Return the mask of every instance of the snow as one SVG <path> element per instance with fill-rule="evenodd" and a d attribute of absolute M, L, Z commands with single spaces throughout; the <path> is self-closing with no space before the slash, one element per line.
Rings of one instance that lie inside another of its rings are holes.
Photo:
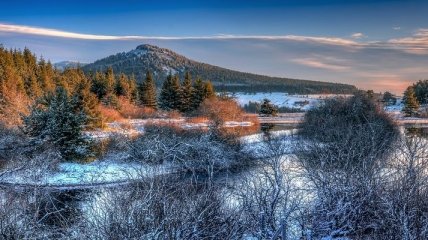
<path fill-rule="evenodd" d="M 3 176 L 0 180 L 4 183 L 40 185 L 57 186 L 69 186 L 98 184 L 105 183 L 120 183 L 138 179 L 144 177 L 162 174 L 169 172 L 169 166 L 165 164 L 161 166 L 153 166 L 145 164 L 133 162 L 121 162 L 110 159 L 112 160 L 100 161 L 96 161 L 89 164 L 68 162 L 60 163 L 55 171 L 51 172 L 44 172 L 42 175 L 35 177 L 28 173 L 33 169 L 26 170 Z"/>
<path fill-rule="evenodd" d="M 259 134 L 254 134 L 246 136 L 240 138 L 241 142 L 247 145 L 251 145 L 253 143 L 263 142 L 264 140 L 264 133 L 257 133 Z M 297 129 L 292 129 L 290 130 L 285 130 L 275 131 L 271 132 L 271 136 L 274 137 L 291 136 L 297 134 Z"/>
<path fill-rule="evenodd" d="M 265 151 L 267 147 L 265 142 L 266 136 L 262 133 L 258 134 L 254 134 L 242 137 L 240 139 L 243 144 L 243 152 L 250 154 L 254 157 L 259 158 L 264 158 L 269 157 L 269 151 Z M 291 153 L 291 150 L 294 138 L 293 136 L 297 133 L 298 129 L 293 129 L 289 130 L 272 131 L 270 135 L 271 139 L 275 139 L 279 140 L 281 144 L 276 147 L 282 147 L 285 153 Z"/>
<path fill-rule="evenodd" d="M 194 123 L 192 122 L 187 122 L 187 118 L 181 117 L 183 118 L 171 119 L 135 119 L 125 120 L 120 122 L 116 122 L 108 123 L 106 129 L 93 131 L 87 131 L 83 134 L 92 139 L 105 139 L 112 136 L 116 134 L 127 136 L 135 136 L 144 133 L 144 129 L 145 125 L 152 124 L 164 124 L 175 125 L 183 128 L 184 129 L 191 129 L 208 128 L 213 124 L 209 122 Z M 253 123 L 248 121 L 239 122 L 237 121 L 226 121 L 223 126 L 226 127 L 248 127 L 253 125 Z"/>
<path fill-rule="evenodd" d="M 397 100 L 396 104 L 387 106 L 384 107 L 384 110 L 389 113 L 396 114 L 402 113 L 401 112 L 402 108 L 403 110 L 404 104 L 402 103 L 402 99 L 397 99 Z"/>
<path fill-rule="evenodd" d="M 171 73 L 173 75 L 177 74 L 177 70 L 167 66 L 162 66 L 163 71 L 167 73 Z"/>
<path fill-rule="evenodd" d="M 26 169 L 1 176 L 0 182 L 22 185 L 28 184 L 32 185 L 57 186 L 67 186 L 71 187 L 76 186 L 115 183 L 123 183 L 145 177 L 151 177 L 162 174 L 173 172 L 173 165 L 166 163 L 158 166 L 135 162 L 126 162 L 128 155 L 124 153 L 109 156 L 103 160 L 97 160 L 91 163 L 77 163 L 69 162 L 59 163 L 56 170 L 49 172 L 45 171 L 34 175 L 34 169 Z M 240 139 L 244 145 L 243 151 L 256 155 L 255 157 L 262 157 L 264 145 L 263 140 L 263 134 L 253 134 Z M 272 138 L 283 137 L 284 144 L 290 144 L 292 135 L 296 133 L 296 130 L 281 130 L 281 131 L 272 132 Z M 229 124 L 235 126 L 249 125 L 249 122 L 230 122 Z M 140 121 L 134 121 L 140 123 Z"/>
<path fill-rule="evenodd" d="M 271 100 L 272 103 L 280 107 L 299 108 L 297 109 L 307 110 L 314 107 L 318 106 L 322 101 L 329 98 L 338 97 L 347 97 L 351 95 L 326 94 L 321 94 L 299 95 L 289 95 L 286 93 L 281 92 L 261 93 L 247 93 L 240 92 L 232 94 L 237 100 L 242 107 L 250 101 L 255 102 L 261 102 L 264 98 Z M 305 101 L 309 103 L 303 106 L 298 103 L 301 103 Z"/>
<path fill-rule="evenodd" d="M 132 54 L 136 55 L 134 56 L 140 57 L 140 58 L 148 53 L 148 51 L 143 49 L 135 49 L 133 50 L 128 53 Z"/>

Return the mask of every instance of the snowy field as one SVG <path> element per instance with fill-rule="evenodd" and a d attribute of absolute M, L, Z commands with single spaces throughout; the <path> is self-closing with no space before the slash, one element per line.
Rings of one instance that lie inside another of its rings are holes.
<path fill-rule="evenodd" d="M 133 136 L 144 133 L 144 129 L 146 125 L 154 124 L 163 125 L 161 124 L 174 125 L 180 127 L 184 129 L 196 129 L 207 128 L 212 125 L 208 120 L 201 122 L 196 123 L 192 122 L 188 122 L 186 118 L 183 117 L 175 119 L 134 119 L 126 120 L 119 122 L 113 122 L 107 124 L 107 128 L 101 131 L 88 131 L 84 133 L 88 136 L 93 139 L 102 139 L 107 138 L 115 134 L 118 134 L 128 136 Z M 223 126 L 228 128 L 239 127 L 251 127 L 254 123 L 247 121 L 226 121 Z"/>
<path fill-rule="evenodd" d="M 4 175 L 0 177 L 0 182 L 8 184 L 48 186 L 55 187 L 61 186 L 69 188 L 78 187 L 80 188 L 84 185 L 95 185 L 122 184 L 145 177 L 152 177 L 161 174 L 170 173 L 174 171 L 174 166 L 170 164 L 164 164 L 156 166 L 146 164 L 127 161 L 128 157 L 126 153 L 121 153 L 106 158 L 102 160 L 97 160 L 91 163 L 86 164 L 82 163 L 60 163 L 56 169 L 49 172 L 34 172 L 34 169 L 24 169 Z M 263 157 L 257 155 L 262 153 L 261 149 L 263 148 L 262 143 L 264 139 L 263 134 L 253 134 L 241 138 L 241 142 L 245 145 L 243 151 L 254 154 L 255 157 Z M 297 132 L 294 130 L 281 130 L 283 131 L 272 132 L 272 137 L 291 136 Z M 230 122 L 231 126 L 242 125 L 245 123 L 237 122 Z M 284 143 L 288 144 L 291 140 L 284 137 Z M 104 133 L 93 134 L 98 137 Z M 143 126 L 138 130 L 143 131 Z M 142 124 L 139 120 L 137 124 Z"/>
<path fill-rule="evenodd" d="M 307 110 L 311 108 L 319 105 L 321 101 L 328 98 L 339 97 L 346 97 L 351 95 L 326 94 L 321 94 L 299 95 L 289 95 L 286 93 L 281 92 L 263 93 L 247 93 L 239 92 L 233 94 L 233 95 L 241 106 L 249 103 L 249 101 L 254 102 L 259 102 L 266 98 L 270 100 L 274 104 L 280 107 L 299 108 L 297 109 Z M 303 105 L 302 104 L 307 101 L 307 104 Z"/>

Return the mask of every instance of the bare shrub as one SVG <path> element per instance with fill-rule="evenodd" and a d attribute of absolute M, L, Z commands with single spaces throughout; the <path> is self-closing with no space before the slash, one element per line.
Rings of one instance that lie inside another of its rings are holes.
<path fill-rule="evenodd" d="M 242 174 L 235 183 L 231 194 L 237 203 L 237 209 L 241 213 L 242 223 L 246 233 L 258 239 L 289 239 L 296 239 L 300 232 L 297 228 L 299 212 L 303 209 L 303 200 L 304 192 L 298 184 L 300 181 L 297 168 L 293 164 L 294 161 L 293 156 L 289 155 L 290 149 L 284 138 L 272 138 L 267 141 L 265 141 L 259 150 L 254 154 L 266 156 L 259 160 L 257 167 L 252 169 L 247 173 Z"/>
<path fill-rule="evenodd" d="M 382 216 L 384 209 L 382 202 L 382 191 L 385 180 L 383 173 L 391 153 L 397 141 L 398 131 L 394 123 L 366 96 L 358 95 L 348 99 L 335 99 L 327 101 L 324 105 L 307 113 L 304 123 L 300 125 L 301 131 L 301 139 L 295 149 L 300 163 L 312 185 L 316 197 L 307 217 L 308 227 L 315 237 L 354 237 L 358 238 L 375 235 L 381 233 L 384 226 Z"/>
<path fill-rule="evenodd" d="M 222 125 L 226 121 L 242 121 L 244 118 L 244 111 L 240 107 L 237 102 L 231 99 L 213 98 L 208 98 L 200 105 L 197 111 L 201 116 L 207 117 L 213 121 L 216 125 Z"/>
<path fill-rule="evenodd" d="M 393 238 L 410 240 L 411 239 L 428 239 L 428 233 L 428 145 L 427 140 L 416 136 L 408 136 L 402 138 L 393 157 L 392 156 L 386 177 L 390 180 L 386 182 L 385 190 L 382 194 L 383 203 L 386 209 L 382 215 L 384 225 L 382 229 L 384 235 Z"/>
<path fill-rule="evenodd" d="M 28 147 L 28 142 L 24 134 L 23 134 L 17 129 L 8 127 L 2 123 L 0 123 L 0 170 L 4 166 L 9 162 L 13 161 L 20 156 L 25 148 Z"/>
<path fill-rule="evenodd" d="M 223 201 L 216 188 L 206 188 L 202 186 L 195 185 L 171 176 L 148 179 L 129 188 L 123 189 L 119 193 L 115 189 L 103 191 L 93 197 L 98 199 L 92 202 L 96 205 L 87 205 L 88 213 L 84 218 L 85 232 L 89 237 L 103 239 L 237 239 L 241 235 L 237 215 L 225 207 Z"/>
<path fill-rule="evenodd" d="M 216 172 L 234 168 L 241 165 L 248 157 L 241 154 L 239 144 L 231 139 L 225 139 L 211 131 L 206 132 L 199 130 L 184 130 L 180 128 L 171 126 L 159 126 L 154 125 L 145 127 L 145 134 L 137 138 L 130 145 L 130 154 L 135 160 L 144 162 L 157 164 L 166 162 L 173 163 L 181 169 L 192 172 L 193 174 L 204 173 L 211 177 Z"/>

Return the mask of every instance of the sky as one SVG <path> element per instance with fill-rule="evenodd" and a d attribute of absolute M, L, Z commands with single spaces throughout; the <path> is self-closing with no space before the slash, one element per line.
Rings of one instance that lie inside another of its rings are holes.
<path fill-rule="evenodd" d="M 428 1 L 423 0 L 346 0 L 259 0 L 216 1 L 212 0 L 196 1 L 147 0 L 95 1 L 69 0 L 57 1 L 9 1 L 0 1 L 0 44 L 7 48 L 29 48 L 38 55 L 53 62 L 68 60 L 88 63 L 115 53 L 132 50 L 138 45 L 146 43 L 168 48 L 191 59 L 235 70 L 274 76 L 352 84 L 363 89 L 372 89 L 378 92 L 391 91 L 400 95 L 407 86 L 421 79 L 428 79 Z"/>

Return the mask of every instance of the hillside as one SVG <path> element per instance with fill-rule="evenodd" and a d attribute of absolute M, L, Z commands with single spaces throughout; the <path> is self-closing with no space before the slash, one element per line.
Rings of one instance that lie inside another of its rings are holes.
<path fill-rule="evenodd" d="M 62 71 L 68 68 L 75 68 L 79 66 L 81 66 L 81 67 L 86 65 L 86 63 L 82 63 L 74 61 L 62 61 L 54 64 L 54 67 L 59 70 Z"/>
<path fill-rule="evenodd" d="M 353 86 L 344 84 L 340 84 L 316 81 L 311 81 L 285 78 L 273 77 L 241 72 L 219 67 L 189 59 L 170 50 L 151 45 L 144 44 L 131 51 L 119 53 L 96 61 L 83 67 L 86 72 L 103 71 L 109 67 L 113 68 L 114 72 L 122 72 L 126 74 L 134 74 L 138 81 L 142 79 L 146 71 L 150 70 L 154 75 L 157 83 L 159 86 L 169 72 L 183 76 L 187 70 L 194 76 L 198 76 L 204 79 L 211 80 L 218 90 L 223 90 L 234 91 L 257 92 L 282 91 L 284 92 L 304 94 L 313 93 L 351 93 L 357 89 Z"/>

